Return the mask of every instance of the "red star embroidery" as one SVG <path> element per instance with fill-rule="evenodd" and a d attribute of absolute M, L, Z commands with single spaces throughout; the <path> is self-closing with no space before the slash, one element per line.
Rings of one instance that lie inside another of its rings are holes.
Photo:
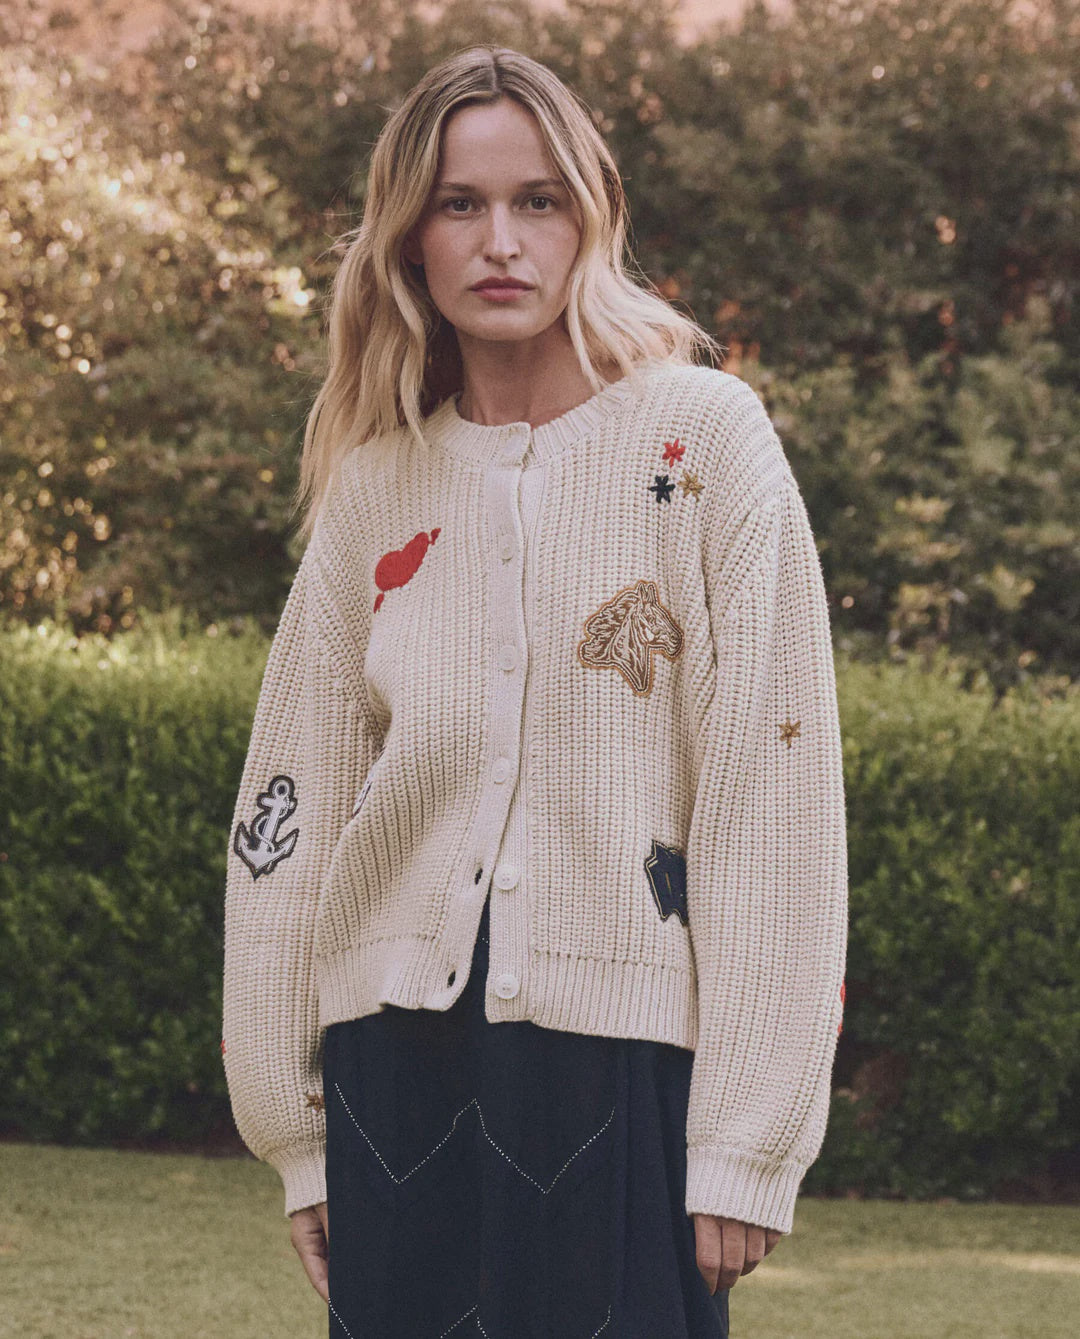
<path fill-rule="evenodd" d="M 673 464 L 681 461 L 686 448 L 681 445 L 677 437 L 673 442 L 665 442 L 663 452 L 663 459 L 671 464 Z"/>
<path fill-rule="evenodd" d="M 220 1045 L 221 1049 L 221 1054 L 224 1056 L 226 1052 L 225 1040 L 222 1037 Z"/>

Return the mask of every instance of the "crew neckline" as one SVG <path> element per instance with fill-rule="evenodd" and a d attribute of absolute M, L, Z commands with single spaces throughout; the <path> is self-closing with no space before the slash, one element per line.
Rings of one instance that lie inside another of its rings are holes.
<path fill-rule="evenodd" d="M 427 417 L 424 434 L 430 442 L 451 453 L 483 463 L 494 461 L 512 445 L 531 446 L 532 454 L 539 460 L 549 459 L 585 440 L 616 410 L 630 401 L 636 391 L 643 390 L 645 381 L 655 365 L 655 359 L 636 366 L 630 374 L 610 383 L 576 406 L 541 425 L 534 427 L 526 420 L 494 425 L 481 424 L 461 416 L 458 407 L 459 392 L 448 397 Z"/>

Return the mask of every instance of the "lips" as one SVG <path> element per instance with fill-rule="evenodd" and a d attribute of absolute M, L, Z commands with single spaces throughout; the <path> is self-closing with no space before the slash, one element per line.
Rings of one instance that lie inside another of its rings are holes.
<path fill-rule="evenodd" d="M 518 281 L 507 279 L 505 280 L 490 280 L 484 281 L 472 286 L 474 291 L 480 291 L 488 289 L 518 289 L 527 290 L 534 286 Z"/>

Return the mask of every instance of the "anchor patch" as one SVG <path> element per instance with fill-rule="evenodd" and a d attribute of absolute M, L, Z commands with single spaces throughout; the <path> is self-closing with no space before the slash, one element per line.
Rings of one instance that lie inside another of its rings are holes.
<path fill-rule="evenodd" d="M 686 889 L 686 859 L 683 851 L 653 839 L 650 854 L 643 861 L 660 917 L 665 920 L 674 912 L 684 925 L 688 924 Z"/>
<path fill-rule="evenodd" d="M 659 600 L 656 581 L 640 579 L 616 593 L 584 621 L 586 637 L 578 643 L 577 652 L 580 663 L 587 667 L 598 669 L 612 668 L 618 671 L 638 696 L 647 696 L 652 689 L 654 653 L 658 653 L 673 661 L 679 656 L 683 645 L 683 632 L 673 614 Z"/>
<path fill-rule="evenodd" d="M 242 822 L 238 824 L 234 837 L 233 849 L 251 870 L 254 879 L 272 871 L 277 864 L 293 852 L 299 833 L 298 828 L 292 831 L 279 842 L 276 838 L 282 823 L 296 810 L 295 783 L 291 777 L 280 773 L 272 779 L 267 790 L 257 795 L 257 804 L 261 812 L 251 823 L 250 833 Z"/>

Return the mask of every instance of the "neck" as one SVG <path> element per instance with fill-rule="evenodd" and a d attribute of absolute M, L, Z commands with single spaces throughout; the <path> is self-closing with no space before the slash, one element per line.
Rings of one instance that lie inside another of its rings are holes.
<path fill-rule="evenodd" d="M 571 345 L 565 344 L 540 356 L 536 354 L 533 341 L 511 345 L 471 340 L 468 351 L 463 347 L 464 386 L 457 403 L 460 417 L 482 425 L 495 425 L 527 421 L 535 427 L 563 414 L 595 394 L 595 390 L 582 371 Z M 605 383 L 618 379 L 620 372 L 616 364 L 608 362 L 599 371 Z"/>

